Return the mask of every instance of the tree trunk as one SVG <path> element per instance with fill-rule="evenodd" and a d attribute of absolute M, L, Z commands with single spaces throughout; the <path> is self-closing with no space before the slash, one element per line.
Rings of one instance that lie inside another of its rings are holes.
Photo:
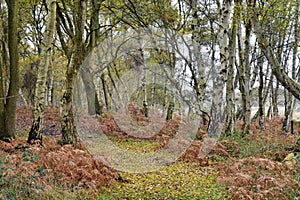
<path fill-rule="evenodd" d="M 285 106 L 284 117 L 282 128 L 283 131 L 288 132 L 289 130 L 289 125 L 291 118 L 291 114 L 293 102 L 293 98 L 292 94 L 286 91 L 284 91 L 285 102 Z"/>
<path fill-rule="evenodd" d="M 152 80 L 151 96 L 151 106 L 154 107 L 155 107 L 156 102 L 157 104 L 156 97 L 156 83 L 157 85 L 156 81 L 157 83 L 156 76 L 156 67 L 154 67 L 153 79 Z"/>
<path fill-rule="evenodd" d="M 18 8 L 19 0 L 6 0 L 8 8 L 8 37 L 9 59 L 9 64 L 10 62 L 9 71 L 10 80 L 9 85 L 8 92 L 3 112 L 0 116 L 3 117 L 0 121 L 4 121 L 4 129 L 0 130 L 0 139 L 4 139 L 4 140 L 16 137 L 15 136 L 15 132 L 16 112 L 16 104 L 18 96 L 19 80 L 19 62 L 18 39 Z"/>
<path fill-rule="evenodd" d="M 263 85 L 263 89 L 262 94 L 263 94 L 262 103 L 261 101 L 263 110 L 264 112 L 266 102 L 267 102 L 269 95 L 269 91 L 272 90 L 273 82 L 273 76 L 271 73 L 270 78 L 268 76 L 269 72 L 268 74 L 269 68 L 268 66 Z M 259 114 L 259 109 L 256 114 L 254 116 L 252 120 L 253 123 L 257 117 L 258 117 L 260 113 Z M 269 81 L 268 85 L 266 84 L 268 79 L 269 79 Z M 268 110 L 267 116 L 269 116 L 269 111 L 271 110 Z M 262 57 L 260 58 L 259 59 L 259 60 L 263 58 Z M 270 107 L 271 109 L 271 106 Z"/>
<path fill-rule="evenodd" d="M 205 88 L 205 71 L 206 67 L 203 63 L 201 51 L 201 41 L 202 43 L 201 34 L 201 22 L 200 17 L 198 13 L 198 8 L 197 6 L 198 4 L 196 0 L 193 0 L 192 3 L 192 25 L 192 39 L 194 54 L 196 62 L 196 70 L 195 70 L 191 64 L 189 64 L 189 67 L 192 73 L 192 78 L 194 82 L 194 87 L 198 100 L 201 109 L 203 106 Z M 197 69 L 198 73 L 198 79 L 195 72 Z"/>
<path fill-rule="evenodd" d="M 238 13 L 240 12 L 239 8 L 240 4 L 236 4 L 234 7 L 234 12 L 231 30 L 231 35 L 229 44 L 229 61 L 227 77 L 226 92 L 226 122 L 225 135 L 230 135 L 234 132 L 236 119 L 235 118 L 235 106 L 234 79 L 234 69 L 236 49 L 236 44 L 237 26 L 237 22 L 239 19 L 239 15 Z"/>
<path fill-rule="evenodd" d="M 73 105 L 73 94 L 76 76 L 77 75 L 77 71 L 82 61 L 78 56 L 79 56 L 78 51 L 75 50 L 74 56 L 72 56 L 72 57 L 67 70 L 66 89 L 66 90 L 63 94 L 61 101 L 61 109 L 60 118 L 61 122 L 62 138 L 62 144 L 71 144 L 75 145 L 77 143 L 78 137 L 76 127 L 74 122 Z"/>
<path fill-rule="evenodd" d="M 261 55 L 258 60 L 259 74 L 259 84 L 258 93 L 259 109 L 258 108 L 259 121 L 260 129 L 263 130 L 265 129 L 264 122 L 264 105 L 263 96 L 264 82 L 263 78 L 264 74 L 263 69 L 263 58 Z"/>
<path fill-rule="evenodd" d="M 250 20 L 248 20 L 246 25 L 245 52 L 244 56 L 245 56 L 244 60 L 245 64 L 245 74 L 244 78 L 245 78 L 244 82 L 245 86 L 245 95 L 244 119 L 243 133 L 244 135 L 249 133 L 251 118 L 251 114 L 250 95 L 250 44 L 251 30 L 252 28 Z"/>
<path fill-rule="evenodd" d="M 101 80 L 101 81 L 103 92 L 105 105 L 107 110 L 111 109 L 110 108 L 110 105 L 108 101 L 108 98 L 106 86 L 106 82 L 104 73 L 102 73 L 100 78 Z"/>
<path fill-rule="evenodd" d="M 273 89 L 272 95 L 272 99 L 273 113 L 273 117 L 277 117 L 279 116 L 278 105 L 278 97 L 279 83 L 280 82 L 276 81 L 276 87 L 271 89 Z"/>
<path fill-rule="evenodd" d="M 165 113 L 167 105 L 168 97 L 168 87 L 167 89 L 168 85 L 168 80 L 169 79 L 165 78 L 164 85 L 164 91 L 163 96 L 164 94 L 163 99 L 163 111 L 161 112 Z"/>
<path fill-rule="evenodd" d="M 42 143 L 42 136 L 44 121 L 44 109 L 46 102 L 45 98 L 46 96 L 46 89 L 47 85 L 46 85 L 48 70 L 50 63 L 51 58 L 52 44 L 54 41 L 55 30 L 56 14 L 56 0 L 51 0 L 49 3 L 49 8 L 48 23 L 46 28 L 46 32 L 44 40 L 41 54 L 41 58 L 40 62 L 38 66 L 38 71 L 35 92 L 34 101 L 33 120 L 30 132 L 29 133 L 28 142 L 31 143 L 35 140 L 39 140 L 40 143 Z"/>
<path fill-rule="evenodd" d="M 66 90 L 63 95 L 61 101 L 61 119 L 62 141 L 63 144 L 71 144 L 76 145 L 78 139 L 76 127 L 74 121 L 73 107 L 72 106 L 73 102 L 72 100 L 75 82 L 79 70 L 82 64 L 85 55 L 83 38 L 84 34 L 84 26 L 86 18 L 86 2 L 81 0 L 74 0 L 74 8 L 73 13 L 75 33 L 73 40 L 73 44 L 72 54 L 68 64 L 66 82 Z"/>
<path fill-rule="evenodd" d="M 5 51 L 5 34 L 3 30 L 3 28 L 0 33 L 1 34 L 0 38 L 4 41 L 1 41 L 0 46 L 1 55 L 0 60 L 0 139 L 3 137 L 7 137 L 5 133 L 5 101 L 6 103 L 5 98 L 6 93 L 5 88 L 5 74 L 4 74 L 6 66 L 5 59 L 5 55 L 3 55 Z M 1 21 L 1 26 L 4 27 L 5 25 L 2 19 Z M 2 9 L 1 7 L 1 11 L 2 13 Z"/>
<path fill-rule="evenodd" d="M 171 87 L 172 89 L 172 91 L 170 91 L 170 98 L 169 105 L 167 111 L 167 115 L 166 120 L 172 120 L 173 118 L 174 109 L 175 105 L 175 97 L 176 89 Z M 169 59 L 168 60 L 168 64 L 170 71 L 170 73 L 171 77 L 175 77 L 175 72 L 176 58 L 174 53 L 170 52 L 168 52 Z"/>
<path fill-rule="evenodd" d="M 213 89 L 214 87 L 213 94 L 212 104 L 211 117 L 211 122 L 208 131 L 208 132 L 212 134 L 208 136 L 211 137 L 217 137 L 219 124 L 220 123 L 222 122 L 223 115 L 222 111 L 223 99 L 223 91 L 224 85 L 226 82 L 226 76 L 227 74 L 229 57 L 228 44 L 229 22 L 231 6 L 231 1 L 229 0 L 225 0 L 224 3 L 223 8 L 219 8 L 220 10 L 221 20 L 220 25 L 221 23 L 221 28 L 218 36 L 219 40 L 220 50 L 221 68 L 215 80 L 214 81 Z"/>
<path fill-rule="evenodd" d="M 297 80 L 297 73 L 296 71 L 297 59 L 299 36 L 299 12 L 300 4 L 298 1 L 295 17 L 296 18 L 294 26 L 294 40 L 293 45 L 292 64 L 292 76 L 293 80 Z M 291 120 L 292 116 L 292 112 L 294 107 L 295 101 L 295 100 L 291 93 L 289 93 L 285 95 L 285 117 L 283 123 L 283 130 L 286 132 L 288 132 L 289 128 L 289 124 Z M 300 76 L 298 77 L 298 81 L 299 83 Z"/>
<path fill-rule="evenodd" d="M 51 65 L 49 70 L 48 71 L 48 78 L 49 76 L 47 86 L 47 91 L 46 106 L 53 105 L 53 100 L 54 84 L 54 67 L 55 66 Z"/>
<path fill-rule="evenodd" d="M 230 57 L 229 50 L 229 22 L 231 7 L 231 1 L 229 0 L 225 0 L 222 9 L 220 9 L 221 21 L 221 29 L 219 35 L 220 56 L 221 66 L 221 73 L 224 73 L 225 77 L 221 77 L 223 78 L 227 81 L 226 84 L 226 134 L 228 135 L 232 132 L 234 127 L 234 123 L 232 113 L 232 108 L 233 110 L 232 104 L 233 98 L 232 100 L 233 92 L 234 91 L 230 91 L 232 88 L 232 80 L 233 76 L 231 73 L 229 78 L 228 76 L 229 74 L 232 69 L 229 65 Z M 234 29 L 231 31 L 235 31 Z M 232 79 L 230 80 L 227 79 Z M 217 83 L 220 84 L 222 83 Z M 220 89 L 219 87 L 218 90 Z"/>
<path fill-rule="evenodd" d="M 139 60 L 137 61 L 140 68 L 142 68 L 142 81 L 141 79 L 142 95 L 143 113 L 145 117 L 148 117 L 149 113 L 148 109 L 147 94 L 147 69 L 145 63 L 145 59 L 143 50 L 142 45 L 140 39 L 139 40 L 139 55 L 137 56 Z"/>
<path fill-rule="evenodd" d="M 240 62 L 239 71 L 240 74 L 239 79 L 240 90 L 242 95 L 242 105 L 243 127 L 242 134 L 245 135 L 249 133 L 250 124 L 251 120 L 250 95 L 250 63 L 249 59 L 250 51 L 250 44 L 251 28 L 251 24 L 250 20 L 247 20 L 245 26 L 245 40 L 243 40 L 242 35 L 242 28 L 240 23 L 239 26 L 239 38 L 238 42 L 239 48 L 239 58 Z"/>
<path fill-rule="evenodd" d="M 93 76 L 89 68 L 83 68 L 85 69 L 81 70 L 81 75 L 83 82 L 87 95 L 88 109 L 88 113 L 91 115 L 97 114 L 101 114 L 100 105 L 98 99 L 98 94 L 97 94 L 95 85 L 93 80 Z M 91 1 L 92 5 L 92 10 L 93 14 L 91 18 L 90 28 L 92 29 L 88 50 L 90 53 L 96 45 L 97 44 L 97 40 L 99 36 L 99 14 L 100 5 L 98 1 L 94 0 Z"/>
<path fill-rule="evenodd" d="M 148 109 L 147 94 L 147 73 L 146 68 L 143 64 L 143 71 L 142 86 L 143 102 L 143 113 L 145 117 L 148 117 L 149 113 Z"/>
<path fill-rule="evenodd" d="M 108 75 L 112 84 L 113 89 L 114 89 L 118 99 L 122 102 L 122 98 L 119 91 L 119 88 L 118 88 L 113 76 L 111 72 L 111 69 L 114 64 L 115 66 L 115 63 L 112 64 L 112 65 L 107 68 Z M 118 109 L 118 105 L 115 103 L 115 99 L 113 98 L 111 93 L 108 87 L 108 91 L 111 98 L 111 100 L 115 108 L 113 109 L 117 110 Z"/>
<path fill-rule="evenodd" d="M 80 71 L 80 74 L 82 78 L 86 93 L 88 106 L 88 113 L 91 115 L 100 114 L 100 107 L 98 99 L 98 94 L 97 96 L 96 89 L 95 84 L 94 84 L 92 75 L 89 69 L 85 69 Z"/>

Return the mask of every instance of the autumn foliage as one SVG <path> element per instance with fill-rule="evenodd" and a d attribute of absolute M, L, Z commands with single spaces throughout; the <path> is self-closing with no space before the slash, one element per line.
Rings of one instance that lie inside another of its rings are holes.
<path fill-rule="evenodd" d="M 296 161 L 292 162 L 293 166 L 287 166 L 283 161 L 290 152 L 289 148 L 297 141 L 295 136 L 281 131 L 282 117 L 271 120 L 266 120 L 265 130 L 261 132 L 258 122 L 251 124 L 250 134 L 243 138 L 241 138 L 238 130 L 233 137 L 222 138 L 217 141 L 208 155 L 201 156 L 200 152 L 205 145 L 204 139 L 208 137 L 205 130 L 201 128 L 202 140 L 194 140 L 186 151 L 179 158 L 178 162 L 190 163 L 199 167 L 210 168 L 219 174 L 213 183 L 225 186 L 232 199 L 288 199 L 289 194 L 293 194 L 300 186 L 294 176 L 300 171 L 296 167 Z M 43 146 L 26 144 L 26 138 L 21 134 L 29 130 L 31 122 L 31 108 L 18 107 L 17 128 L 20 135 L 10 143 L 0 141 L 0 151 L 2 166 L 2 178 L 7 178 L 19 176 L 29 180 L 34 177 L 34 184 L 40 185 L 48 191 L 55 189 L 55 183 L 59 183 L 62 188 L 84 188 L 94 191 L 105 188 L 109 185 L 113 186 L 118 183 L 127 182 L 125 177 L 120 178 L 116 171 L 105 165 L 99 160 L 95 159 L 83 146 L 73 147 L 69 145 L 62 146 L 58 144 L 60 129 L 58 108 L 47 108 L 45 115 L 45 134 L 49 136 L 43 136 Z M 83 119 L 84 124 L 95 122 L 100 123 L 91 127 L 100 128 L 107 136 L 113 136 L 118 143 L 126 142 L 127 148 L 132 144 L 139 148 L 137 144 L 131 141 L 138 140 L 122 131 L 115 122 L 112 113 L 106 112 L 101 117 L 93 116 L 93 120 Z M 150 147 L 149 151 L 156 151 L 168 145 L 170 140 L 176 136 L 180 122 L 180 117 L 175 115 L 173 119 L 166 122 L 161 130 L 154 136 L 147 139 L 138 139 L 143 141 L 149 141 L 149 143 L 140 143 Z M 145 127 L 150 120 L 144 117 L 141 109 L 132 104 L 129 109 L 133 119 Z M 195 171 L 194 176 L 202 176 Z M 3 183 L 0 187 L 5 187 L 7 183 Z M 238 127 L 242 127 L 242 124 L 238 123 Z M 157 176 L 163 176 L 158 172 Z"/>
<path fill-rule="evenodd" d="M 57 139 L 53 138 L 45 137 L 44 142 L 45 145 L 42 147 L 35 145 L 28 146 L 25 138 L 18 138 L 11 143 L 0 142 L 1 155 L 5 157 L 5 164 L 14 168 L 14 170 L 7 169 L 7 170 L 3 172 L 2 176 L 12 176 L 17 174 L 25 177 L 34 175 L 38 169 L 43 169 L 44 176 L 41 176 L 37 179 L 39 183 L 47 188 L 51 188 L 52 181 L 55 180 L 67 187 L 73 186 L 80 187 L 86 187 L 95 189 L 112 182 L 117 177 L 115 172 L 111 169 L 103 164 L 99 161 L 94 159 L 92 155 L 80 149 L 76 149 L 69 145 L 61 146 L 57 144 Z"/>

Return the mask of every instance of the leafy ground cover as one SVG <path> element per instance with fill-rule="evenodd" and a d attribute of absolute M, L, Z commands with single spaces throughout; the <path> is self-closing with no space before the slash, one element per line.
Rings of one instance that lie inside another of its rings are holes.
<path fill-rule="evenodd" d="M 122 182 L 117 184 L 114 188 L 108 188 L 103 194 L 98 197 L 98 199 L 173 199 L 229 199 L 228 193 L 225 189 L 224 185 L 216 183 L 216 177 L 218 176 L 218 172 L 211 166 L 202 166 L 196 162 L 184 162 L 183 161 L 164 167 L 159 171 L 142 174 L 138 174 L 120 173 L 120 177 L 122 177 Z"/>
<path fill-rule="evenodd" d="M 31 109 L 24 109 L 18 108 L 18 137 L 11 143 L 0 142 L 0 199 L 292 199 L 300 199 L 299 185 L 300 177 L 299 155 L 291 154 L 291 149 L 296 141 L 296 135 L 286 134 L 281 131 L 281 118 L 266 121 L 266 129 L 262 132 L 256 122 L 251 125 L 251 134 L 245 137 L 241 137 L 238 131 L 231 136 L 222 138 L 208 156 L 201 158 L 197 156 L 202 145 L 202 141 L 194 141 L 190 147 L 178 161 L 162 168 L 158 171 L 140 174 L 118 172 L 106 166 L 87 152 L 83 147 L 74 148 L 70 146 L 63 146 L 58 145 L 59 122 L 58 109 L 50 109 L 45 112 L 51 116 L 47 116 L 46 127 L 48 136 L 44 136 L 44 147 L 26 144 L 26 135 L 30 126 Z M 108 113 L 101 119 L 103 131 L 108 131 L 109 139 L 122 149 L 139 152 L 146 152 L 155 151 L 164 146 L 176 131 L 177 121 L 170 121 L 157 136 L 149 139 L 137 139 L 121 133 Z"/>

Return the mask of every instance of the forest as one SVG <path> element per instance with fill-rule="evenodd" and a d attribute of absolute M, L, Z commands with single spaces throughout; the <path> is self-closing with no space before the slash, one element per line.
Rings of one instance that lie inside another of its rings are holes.
<path fill-rule="evenodd" d="M 120 0 L 0 0 L 0 199 L 8 200 L 29 199 L 211 199 L 255 200 L 278 199 L 295 200 L 300 199 L 300 9 L 300 0 Z"/>

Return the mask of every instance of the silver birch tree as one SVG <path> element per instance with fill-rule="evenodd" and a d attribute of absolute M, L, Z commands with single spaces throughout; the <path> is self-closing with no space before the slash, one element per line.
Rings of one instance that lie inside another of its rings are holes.
<path fill-rule="evenodd" d="M 33 120 L 30 132 L 29 133 L 28 142 L 30 143 L 37 139 L 42 144 L 42 136 L 44 120 L 44 109 L 46 102 L 45 98 L 46 96 L 46 87 L 47 75 L 51 57 L 52 46 L 54 42 L 55 31 L 56 13 L 56 4 L 57 6 L 56 0 L 50 0 L 49 3 L 49 12 L 47 25 L 41 54 L 41 58 L 40 62 L 38 66 L 38 71 L 36 85 L 34 100 Z"/>

